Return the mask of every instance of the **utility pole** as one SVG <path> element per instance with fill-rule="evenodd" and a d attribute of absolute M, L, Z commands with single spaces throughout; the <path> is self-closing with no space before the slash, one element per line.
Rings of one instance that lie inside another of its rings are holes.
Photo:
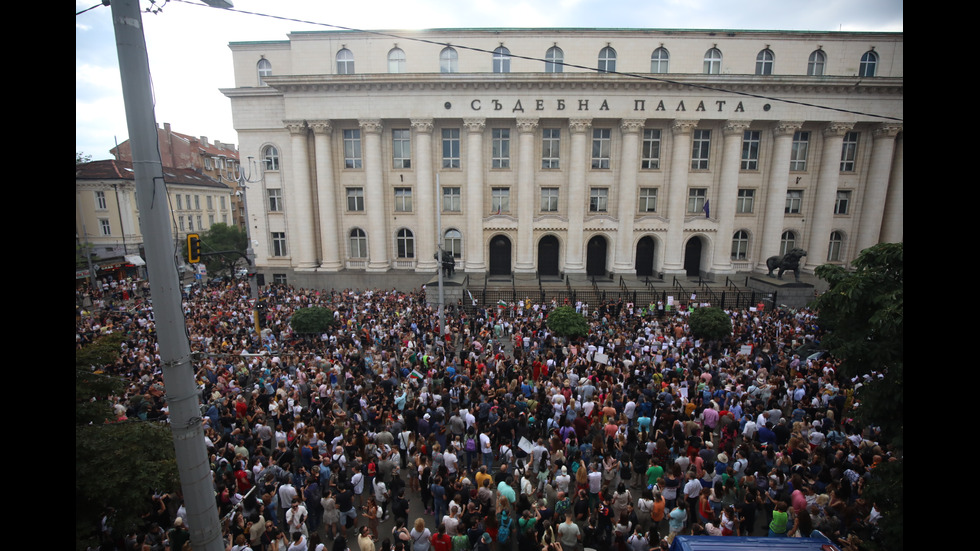
<path fill-rule="evenodd" d="M 436 195 L 437 199 L 436 204 L 437 235 L 438 273 L 438 293 L 439 307 L 438 311 L 439 325 L 439 342 L 444 344 L 446 330 L 445 323 L 445 304 L 443 266 L 443 245 L 441 225 L 441 206 L 439 203 L 441 196 L 441 190 L 439 178 L 439 173 L 436 176 Z M 445 353 L 445 347 L 442 352 Z"/>
<path fill-rule="evenodd" d="M 112 0 L 111 7 L 128 128 L 132 152 L 134 174 L 151 294 L 177 464 L 187 512 L 187 521 L 194 549 L 224 551 L 214 494 L 211 472 L 204 440 L 201 408 L 182 309 L 176 258 L 178 250 L 171 234 L 169 201 L 160 157 L 147 54 L 138 0 Z"/>

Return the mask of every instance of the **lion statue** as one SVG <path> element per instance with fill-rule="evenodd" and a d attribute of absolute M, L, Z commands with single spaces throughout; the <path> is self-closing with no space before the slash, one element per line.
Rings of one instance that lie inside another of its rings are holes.
<path fill-rule="evenodd" d="M 808 253 L 800 248 L 795 248 L 782 255 L 777 255 L 768 258 L 766 262 L 769 271 L 768 276 L 772 277 L 774 270 L 778 268 L 778 272 L 777 279 L 781 280 L 785 271 L 794 271 L 796 283 L 800 281 L 800 259 Z"/>

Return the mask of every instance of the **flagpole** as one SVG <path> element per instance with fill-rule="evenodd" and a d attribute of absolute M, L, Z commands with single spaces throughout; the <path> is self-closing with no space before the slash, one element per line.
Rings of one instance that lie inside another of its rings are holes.
<path fill-rule="evenodd" d="M 436 177 L 436 202 L 437 239 L 436 248 L 437 246 L 438 293 L 438 301 L 439 307 L 438 311 L 439 323 L 439 342 L 444 344 L 446 330 L 445 325 L 445 319 L 444 306 L 445 302 L 443 280 L 443 253 L 442 242 L 441 219 L 441 206 L 439 203 L 441 197 L 440 176 L 437 172 Z M 443 349 L 443 355 L 445 355 L 445 350 Z"/>

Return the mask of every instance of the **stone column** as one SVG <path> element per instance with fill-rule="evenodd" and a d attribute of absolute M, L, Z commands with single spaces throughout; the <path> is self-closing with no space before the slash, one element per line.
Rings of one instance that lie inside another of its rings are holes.
<path fill-rule="evenodd" d="M 571 119 L 568 124 L 571 135 L 571 141 L 568 208 L 568 222 L 566 256 L 564 271 L 571 273 L 585 273 L 583 237 L 583 228 L 586 211 L 586 206 L 589 199 L 586 187 L 586 167 L 590 161 L 588 134 L 591 124 L 591 119 Z"/>
<path fill-rule="evenodd" d="M 516 123 L 519 135 L 518 150 L 517 214 L 518 218 L 516 273 L 531 273 L 535 272 L 533 225 L 535 198 L 535 189 L 534 176 L 535 172 L 534 145 L 535 132 L 538 125 L 538 119 L 517 119 Z"/>
<path fill-rule="evenodd" d="M 809 254 L 805 258 L 805 267 L 810 268 L 826 263 L 829 246 L 829 239 L 833 224 L 833 214 L 839 182 L 841 151 L 845 134 L 853 128 L 853 123 L 832 123 L 823 130 L 823 144 L 820 167 L 815 191 L 814 206 L 811 217 L 811 231 L 806 241 L 806 249 Z"/>
<path fill-rule="evenodd" d="M 310 121 L 309 126 L 314 131 L 315 147 L 315 162 L 320 232 L 321 250 L 321 260 L 320 269 L 327 271 L 339 271 L 343 266 L 340 256 L 340 250 L 337 209 L 338 201 L 333 169 L 331 140 L 332 130 L 330 121 Z"/>
<path fill-rule="evenodd" d="M 623 119 L 621 123 L 622 143 L 619 176 L 618 205 L 617 209 L 618 227 L 616 238 L 616 250 L 612 270 L 619 273 L 634 272 L 633 235 L 634 220 L 637 209 L 637 172 L 639 168 L 639 133 L 645 123 L 645 119 Z"/>
<path fill-rule="evenodd" d="M 683 264 L 683 230 L 686 211 L 688 174 L 690 169 L 691 143 L 690 135 L 699 122 L 691 120 L 675 120 L 671 128 L 672 136 L 671 146 L 672 150 L 670 171 L 667 189 L 667 209 L 668 227 L 665 246 L 664 263 L 664 272 L 670 274 L 679 274 L 684 273 Z"/>
<path fill-rule="evenodd" d="M 787 190 L 790 177 L 789 173 L 790 157 L 794 133 L 802 127 L 802 122 L 788 122 L 780 121 L 773 130 L 774 140 L 773 152 L 771 156 L 769 183 L 763 221 L 763 233 L 761 237 L 761 247 L 756 269 L 767 273 L 766 259 L 771 256 L 779 254 L 780 239 L 783 229 Z"/>
<path fill-rule="evenodd" d="M 289 231 L 287 243 L 288 251 L 292 258 L 292 266 L 298 270 L 314 270 L 318 265 L 315 250 L 316 239 L 314 233 L 312 190 L 310 175 L 308 143 L 308 128 L 304 121 L 284 121 L 286 127 L 289 131 L 291 140 L 291 175 L 287 201 L 289 206 L 287 224 Z"/>
<path fill-rule="evenodd" d="M 466 246 L 464 251 L 466 272 L 486 272 L 486 265 L 484 258 L 483 219 L 485 214 L 484 197 L 483 135 L 485 127 L 485 119 L 464 119 L 464 125 L 467 131 L 467 181 L 465 194 Z"/>
<path fill-rule="evenodd" d="M 903 173 L 904 151 L 904 131 L 896 139 L 888 195 L 885 206 L 883 223 L 880 238 L 882 242 L 891 243 L 903 242 L 904 238 L 904 192 Z"/>
<path fill-rule="evenodd" d="M 741 146 L 745 132 L 750 126 L 750 121 L 730 121 L 722 128 L 724 137 L 721 164 L 721 173 L 717 203 L 712 210 L 718 219 L 718 230 L 713 251 L 713 260 L 710 272 L 717 274 L 729 274 L 734 273 L 731 256 L 731 242 L 734 234 L 736 204 L 737 200 L 741 157 Z"/>
<path fill-rule="evenodd" d="M 441 238 L 436 236 L 435 221 L 435 207 L 432 148 L 433 119 L 412 119 L 411 124 L 415 132 L 417 149 L 416 182 L 417 194 L 416 215 L 418 231 L 416 238 L 417 261 L 416 266 L 416 272 L 435 272 L 438 265 L 434 256 L 436 252 L 436 241 Z"/>
<path fill-rule="evenodd" d="M 365 189 L 365 207 L 368 223 L 368 258 L 367 272 L 383 272 L 389 270 L 388 244 L 391 240 L 387 230 L 385 204 L 386 195 L 383 182 L 383 178 L 381 137 L 383 128 L 381 120 L 361 120 L 359 123 L 364 142 L 363 152 L 366 184 Z"/>
<path fill-rule="evenodd" d="M 895 148 L 895 139 L 902 127 L 898 125 L 884 124 L 873 132 L 873 143 L 870 164 L 858 226 L 856 254 L 861 251 L 878 243 L 881 232 L 885 204 L 888 194 L 889 180 Z"/>

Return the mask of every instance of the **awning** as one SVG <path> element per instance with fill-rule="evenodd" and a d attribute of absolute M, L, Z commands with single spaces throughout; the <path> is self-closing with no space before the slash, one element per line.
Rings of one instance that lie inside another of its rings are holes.
<path fill-rule="evenodd" d="M 138 255 L 127 255 L 123 258 L 129 263 L 135 266 L 145 266 L 145 261 Z"/>

